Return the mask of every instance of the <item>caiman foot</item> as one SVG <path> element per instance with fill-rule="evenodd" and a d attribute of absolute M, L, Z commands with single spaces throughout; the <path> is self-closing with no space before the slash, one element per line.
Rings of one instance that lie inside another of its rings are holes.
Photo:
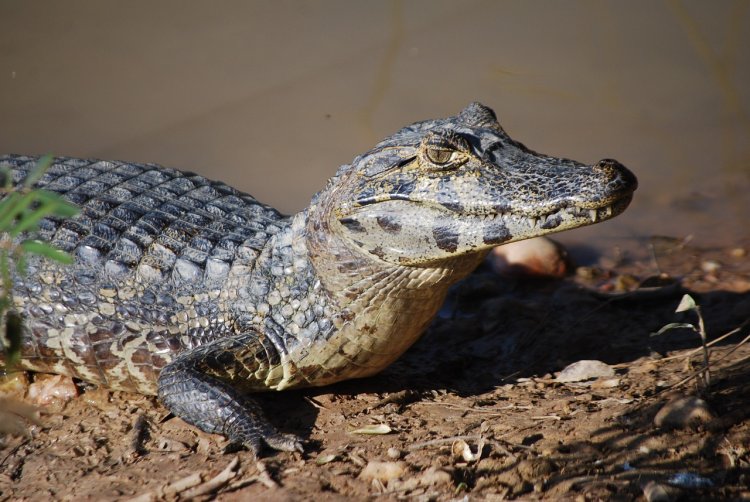
<path fill-rule="evenodd" d="M 162 403 L 178 417 L 208 433 L 222 434 L 233 443 L 245 446 L 258 456 L 264 444 L 275 450 L 303 452 L 302 440 L 295 435 L 281 433 L 268 421 L 257 402 L 224 381 L 196 370 L 190 363 L 189 358 L 178 358 L 161 371 L 158 382 L 158 395 Z"/>

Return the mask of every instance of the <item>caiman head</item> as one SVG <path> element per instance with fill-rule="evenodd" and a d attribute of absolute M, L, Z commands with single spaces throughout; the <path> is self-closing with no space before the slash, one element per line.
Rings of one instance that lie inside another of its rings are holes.
<path fill-rule="evenodd" d="M 606 159 L 591 165 L 539 154 L 510 138 L 499 124 L 493 110 L 478 103 L 473 103 L 455 117 L 419 122 L 402 129 L 339 171 L 325 190 L 326 203 L 319 197 L 316 203 L 325 205 L 323 226 L 346 245 L 387 263 L 404 266 L 433 266 L 456 257 L 480 253 L 498 245 L 600 222 L 620 214 L 628 205 L 637 186 L 636 177 L 617 161 Z"/>

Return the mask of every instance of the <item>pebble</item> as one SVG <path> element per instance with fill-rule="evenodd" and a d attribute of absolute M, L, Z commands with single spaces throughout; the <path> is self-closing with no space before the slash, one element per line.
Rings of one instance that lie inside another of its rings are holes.
<path fill-rule="evenodd" d="M 390 447 L 387 451 L 387 456 L 391 459 L 396 460 L 400 459 L 402 453 L 399 449 L 394 447 Z"/>
<path fill-rule="evenodd" d="M 634 276 L 630 274 L 621 274 L 616 277 L 614 281 L 614 290 L 617 292 L 625 292 L 632 291 L 638 288 L 640 283 L 638 279 Z"/>
<path fill-rule="evenodd" d="M 12 396 L 13 397 L 22 398 L 26 392 L 30 384 L 27 372 L 23 371 L 20 371 L 0 376 L 0 397 Z"/>
<path fill-rule="evenodd" d="M 664 428 L 676 428 L 680 429 L 689 428 L 693 428 L 711 421 L 714 417 L 705 400 L 692 396 L 687 396 L 674 399 L 665 404 L 659 411 L 654 418 L 654 422 L 657 427 Z"/>
<path fill-rule="evenodd" d="M 614 370 L 604 362 L 596 360 L 582 360 L 571 364 L 564 368 L 554 380 L 558 382 L 576 382 L 603 377 L 607 378 L 615 376 Z"/>
<path fill-rule="evenodd" d="M 77 389 L 71 377 L 67 377 L 62 375 L 56 375 L 36 374 L 34 383 L 29 386 L 28 393 L 29 400 L 36 404 L 44 406 L 57 402 L 65 403 L 78 395 Z"/>
<path fill-rule="evenodd" d="M 401 461 L 395 462 L 373 461 L 369 461 L 359 475 L 360 478 L 367 481 L 378 480 L 386 484 L 390 480 L 399 478 L 406 473 L 407 468 L 406 463 Z"/>
<path fill-rule="evenodd" d="M 600 269 L 594 267 L 581 266 L 577 267 L 575 272 L 577 277 L 584 280 L 592 280 L 600 277 L 604 275 L 604 272 Z"/>
<path fill-rule="evenodd" d="M 714 260 L 704 260 L 701 264 L 701 269 L 706 273 L 716 273 L 720 269 L 722 265 L 718 262 Z"/>
<path fill-rule="evenodd" d="M 558 243 L 545 237 L 538 237 L 499 246 L 494 248 L 488 257 L 489 263 L 494 272 L 500 275 L 526 275 L 559 278 L 564 277 L 568 271 L 567 251 Z"/>
<path fill-rule="evenodd" d="M 323 465 L 334 461 L 337 460 L 338 456 L 336 454 L 332 453 L 323 453 L 325 454 L 320 454 L 316 459 L 316 464 L 319 465 Z"/>
<path fill-rule="evenodd" d="M 620 378 L 606 378 L 600 379 L 595 381 L 592 386 L 593 389 L 604 389 L 615 388 L 620 385 Z"/>
<path fill-rule="evenodd" d="M 643 488 L 644 496 L 647 502 L 670 502 L 677 499 L 678 494 L 675 489 L 667 485 L 655 482 L 656 481 L 649 481 Z"/>
<path fill-rule="evenodd" d="M 452 476 L 444 470 L 434 467 L 429 467 L 419 478 L 419 485 L 425 486 L 444 485 L 450 485 L 452 482 Z"/>

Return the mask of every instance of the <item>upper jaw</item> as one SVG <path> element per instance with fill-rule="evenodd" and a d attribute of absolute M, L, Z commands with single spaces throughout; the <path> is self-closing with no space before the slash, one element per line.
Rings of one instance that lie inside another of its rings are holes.
<path fill-rule="evenodd" d="M 575 204 L 561 205 L 549 209 L 542 213 L 523 214 L 510 212 L 500 213 L 483 217 L 484 221 L 502 219 L 505 226 L 513 236 L 512 240 L 518 240 L 589 225 L 610 219 L 622 213 L 628 206 L 632 199 L 632 193 L 604 204 L 584 206 Z"/>

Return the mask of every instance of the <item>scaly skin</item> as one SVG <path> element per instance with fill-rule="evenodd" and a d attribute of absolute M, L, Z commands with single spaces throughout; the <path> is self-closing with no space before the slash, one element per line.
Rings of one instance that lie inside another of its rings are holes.
<path fill-rule="evenodd" d="M 205 178 L 157 166 L 59 158 L 37 185 L 59 193 L 83 209 L 73 220 L 44 220 L 40 237 L 76 256 L 75 265 L 66 268 L 38 259 L 31 260 L 28 277 L 16 279 L 15 307 L 27 319 L 21 366 L 28 369 L 66 374 L 116 389 L 155 394 L 174 414 L 210 433 L 219 433 L 258 452 L 264 443 L 278 450 L 301 450 L 298 438 L 275 431 L 248 392 L 322 385 L 377 373 L 401 355 L 418 338 L 439 309 L 450 286 L 471 272 L 493 246 L 594 223 L 617 215 L 626 208 L 637 185 L 635 177 L 616 161 L 604 160 L 592 166 L 536 154 L 506 135 L 491 110 L 475 102 L 455 117 L 416 123 L 401 130 L 339 170 L 306 210 L 287 218 L 247 195 Z M 21 181 L 37 159 L 6 155 L 0 164 L 11 169 L 16 184 Z"/>

